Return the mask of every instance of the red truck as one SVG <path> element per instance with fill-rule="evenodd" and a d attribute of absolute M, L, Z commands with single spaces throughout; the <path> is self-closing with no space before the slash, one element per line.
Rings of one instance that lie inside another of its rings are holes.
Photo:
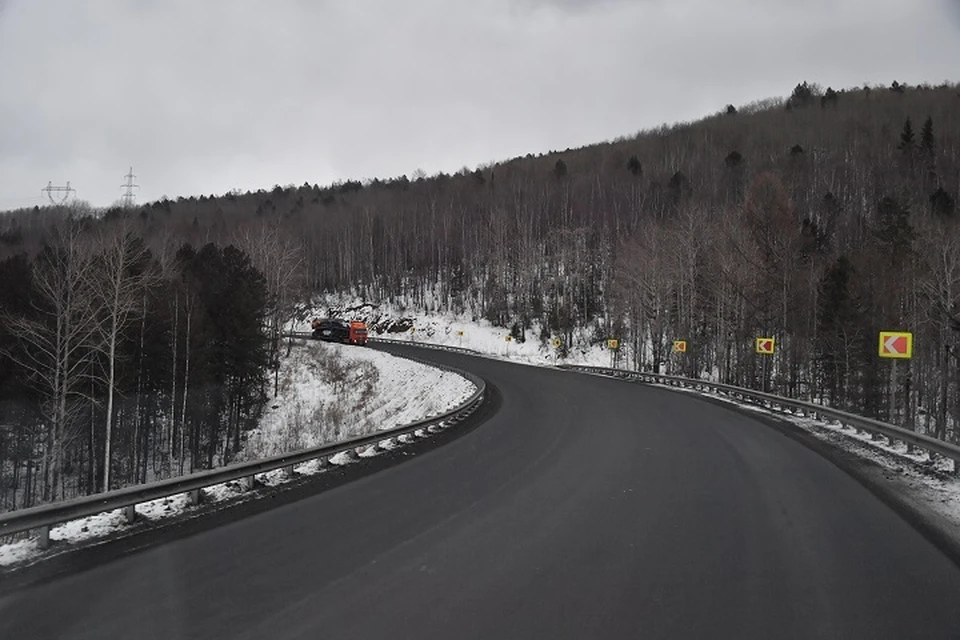
<path fill-rule="evenodd" d="M 365 323 L 357 321 L 348 321 L 337 319 L 325 318 L 321 319 L 314 319 L 311 324 L 313 338 L 321 340 L 363 346 L 367 345 L 367 328 Z"/>

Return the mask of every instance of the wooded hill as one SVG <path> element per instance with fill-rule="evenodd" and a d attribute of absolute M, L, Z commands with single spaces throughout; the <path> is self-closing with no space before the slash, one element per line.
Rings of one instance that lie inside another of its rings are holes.
<path fill-rule="evenodd" d="M 458 173 L 277 188 L 267 191 L 163 200 L 130 210 L 113 209 L 82 220 L 85 212 L 39 209 L 11 212 L 0 221 L 0 299 L 11 316 L 1 337 L 10 352 L 25 342 L 16 318 L 33 317 L 51 295 L 41 288 L 43 256 L 63 249 L 65 238 L 89 238 L 94 256 L 118 236 L 143 245 L 161 278 L 150 281 L 147 311 L 131 311 L 117 327 L 127 352 L 111 357 L 98 337 L 89 362 L 121 364 L 122 381 L 92 375 L 70 393 L 37 391 L 39 376 L 28 377 L 7 357 L 0 378 L 0 396 L 23 399 L 28 388 L 37 407 L 68 396 L 77 410 L 60 416 L 64 463 L 103 467 L 110 386 L 123 387 L 122 431 L 129 444 L 112 454 L 118 470 L 155 465 L 160 476 L 184 465 L 154 462 L 167 456 L 200 466 L 217 462 L 199 450 L 229 452 L 261 397 L 244 392 L 243 408 L 226 399 L 214 409 L 222 424 L 239 424 L 195 443 L 191 438 L 208 417 L 190 417 L 195 381 L 185 362 L 219 362 L 211 343 L 187 328 L 183 307 L 200 283 L 189 256 L 237 248 L 237 259 L 262 277 L 265 296 L 248 322 L 260 322 L 268 353 L 277 354 L 270 340 L 297 300 L 312 292 L 355 290 L 370 301 L 393 299 L 439 310 L 466 311 L 510 328 L 527 340 L 562 336 L 566 345 L 618 336 L 630 366 L 700 376 L 826 402 L 956 440 L 960 414 L 960 353 L 955 348 L 960 322 L 960 236 L 956 200 L 960 186 L 960 87 L 899 85 L 836 91 L 802 83 L 788 97 L 725 110 L 697 122 L 662 127 L 608 143 L 512 160 Z M 50 409 L 11 415 L 9 399 L 0 409 L 0 459 L 15 460 L 2 467 L 6 484 L 25 459 L 44 461 L 51 455 Z M 877 333 L 890 328 L 914 331 L 916 352 L 891 380 L 892 366 L 877 357 Z M 159 410 L 143 412 L 146 350 L 170 354 L 150 393 Z M 777 337 L 777 353 L 762 367 L 753 342 L 760 335 Z M 251 365 L 259 374 L 245 379 L 265 390 L 269 355 Z M 230 317 L 209 310 L 207 327 L 230 325 Z M 669 353 L 674 339 L 688 340 L 686 355 Z M 33 436 L 11 435 L 27 424 Z M 91 472 L 86 491 L 97 488 Z M 181 295 L 163 293 L 175 284 Z"/>

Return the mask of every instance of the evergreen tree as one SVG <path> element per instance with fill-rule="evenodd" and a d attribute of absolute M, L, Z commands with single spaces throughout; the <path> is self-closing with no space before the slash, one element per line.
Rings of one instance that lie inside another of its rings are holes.
<path fill-rule="evenodd" d="M 739 167 L 743 162 L 743 157 L 738 151 L 734 150 L 727 155 L 724 162 L 727 168 L 733 169 Z"/>
<path fill-rule="evenodd" d="M 897 148 L 905 152 L 909 152 L 913 150 L 915 142 L 915 135 L 910 117 L 907 117 L 904 124 L 903 129 L 900 135 L 900 142 Z"/>
<path fill-rule="evenodd" d="M 839 96 L 838 92 L 829 87 L 821 98 L 821 108 L 825 108 L 828 106 L 836 107 L 838 104 Z"/>
<path fill-rule="evenodd" d="M 932 117 L 928 117 L 922 126 L 921 137 L 921 142 L 920 147 L 923 152 L 931 156 L 934 154 L 935 136 L 934 138 L 933 122 Z"/>
<path fill-rule="evenodd" d="M 892 197 L 884 197 L 878 205 L 878 222 L 876 233 L 878 240 L 890 250 L 892 259 L 897 260 L 903 257 L 912 250 L 912 245 L 916 235 L 909 219 L 909 211 L 908 207 Z"/>
<path fill-rule="evenodd" d="M 945 191 L 942 187 L 938 187 L 936 191 L 930 196 L 931 207 L 934 212 L 942 216 L 952 216 L 955 210 L 955 204 L 954 200 L 949 193 Z"/>
<path fill-rule="evenodd" d="M 568 170 L 566 164 L 562 159 L 558 159 L 554 167 L 554 175 L 558 178 L 563 178 L 567 176 Z"/>
<path fill-rule="evenodd" d="M 827 391 L 833 403 L 843 407 L 847 404 L 850 379 L 859 363 L 859 357 L 863 340 L 863 314 L 860 302 L 854 298 L 851 289 L 851 282 L 854 276 L 854 269 L 848 258 L 842 254 L 827 270 L 820 282 L 817 315 L 818 360 L 825 380 Z"/>
<path fill-rule="evenodd" d="M 688 177 L 681 171 L 677 171 L 670 179 L 667 186 L 672 200 L 676 205 L 684 198 L 692 193 L 692 189 Z"/>
<path fill-rule="evenodd" d="M 797 85 L 787 103 L 789 107 L 797 108 L 798 107 L 809 107 L 813 102 L 815 97 L 814 88 L 805 81 Z"/>

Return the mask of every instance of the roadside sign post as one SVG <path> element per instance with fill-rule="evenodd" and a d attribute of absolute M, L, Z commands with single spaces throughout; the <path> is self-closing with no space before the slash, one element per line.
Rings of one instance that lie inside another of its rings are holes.
<path fill-rule="evenodd" d="M 672 353 L 682 356 L 687 352 L 687 340 L 674 340 L 672 343 Z M 682 372 L 686 369 L 681 360 L 677 358 L 672 358 L 667 360 L 671 373 Z M 673 370 L 676 366 L 676 372 Z"/>
<path fill-rule="evenodd" d="M 610 352 L 611 356 L 611 368 L 617 368 L 618 361 L 619 345 L 619 339 L 607 339 L 606 343 L 607 347 Z"/>
<path fill-rule="evenodd" d="M 756 353 L 760 355 L 775 355 L 775 337 L 758 337 L 756 340 Z M 767 392 L 767 371 L 768 367 L 766 357 L 761 360 L 761 387 L 762 391 Z"/>
<path fill-rule="evenodd" d="M 880 331 L 878 345 L 878 354 L 880 358 L 892 359 L 888 412 L 888 418 L 891 423 L 896 423 L 897 363 L 900 359 L 911 359 L 913 348 L 913 336 L 912 332 L 896 331 Z"/>

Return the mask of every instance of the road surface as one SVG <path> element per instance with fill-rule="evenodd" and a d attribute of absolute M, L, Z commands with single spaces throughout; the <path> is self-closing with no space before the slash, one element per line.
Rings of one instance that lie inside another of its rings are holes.
<path fill-rule="evenodd" d="M 502 407 L 489 421 L 448 444 L 336 489 L 7 596 L 0 601 L 0 638 L 440 638 L 578 638 L 960 638 L 960 569 L 850 476 L 805 447 L 755 419 L 688 395 L 613 380 L 435 351 L 416 351 L 416 355 L 474 371 L 496 386 Z"/>

